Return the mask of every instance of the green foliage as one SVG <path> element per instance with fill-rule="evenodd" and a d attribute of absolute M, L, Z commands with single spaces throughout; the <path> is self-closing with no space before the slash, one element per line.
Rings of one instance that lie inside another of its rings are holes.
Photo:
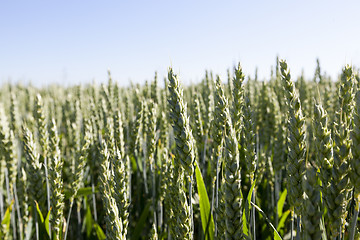
<path fill-rule="evenodd" d="M 246 75 L 240 64 L 228 72 L 227 81 L 223 82 L 209 70 L 200 82 L 182 86 L 177 75 L 170 68 L 163 88 L 158 85 L 159 76 L 143 85 L 134 83 L 122 88 L 108 72 L 108 82 L 100 85 L 54 86 L 39 88 L 17 84 L 4 84 L 0 89 L 0 197 L 1 239 L 50 239 L 94 239 L 239 239 L 285 239 L 293 233 L 290 216 L 297 215 L 300 220 L 300 236 L 304 239 L 356 238 L 359 226 L 358 215 L 360 194 L 359 186 L 359 104 L 359 74 L 350 66 L 345 67 L 339 79 L 331 79 L 323 73 L 318 60 L 314 78 L 306 79 L 303 74 L 294 82 L 286 61 L 276 61 L 276 68 L 270 79 L 260 80 L 257 75 Z"/>
<path fill-rule="evenodd" d="M 39 230 L 39 239 L 48 240 L 50 239 L 49 219 L 50 215 L 50 210 L 47 214 L 45 220 L 44 218 L 37 202 L 35 202 L 36 206 L 37 222 L 38 222 Z"/>
<path fill-rule="evenodd" d="M 196 170 L 195 168 L 196 173 L 197 189 L 198 189 L 199 201 L 201 218 L 202 226 L 206 240 L 213 240 L 214 238 L 214 226 L 213 217 L 211 213 L 210 204 L 208 196 L 202 176 L 198 165 L 196 165 Z"/>
<path fill-rule="evenodd" d="M 281 194 L 279 199 L 277 203 L 277 209 L 279 218 L 280 217 L 283 215 L 283 209 L 285 202 L 287 194 L 287 189 L 285 189 Z"/>
<path fill-rule="evenodd" d="M 12 201 L 8 208 L 7 208 L 2 220 L 1 223 L 0 237 L 4 239 L 6 239 L 8 234 L 9 234 L 10 230 L 10 221 L 11 213 L 14 202 L 15 201 Z"/>

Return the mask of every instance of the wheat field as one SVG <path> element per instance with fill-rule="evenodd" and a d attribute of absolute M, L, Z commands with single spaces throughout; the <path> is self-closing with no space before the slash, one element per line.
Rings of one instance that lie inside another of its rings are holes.
<path fill-rule="evenodd" d="M 228 70 L 228 79 L 223 79 L 207 70 L 202 81 L 185 86 L 181 84 L 181 78 L 169 67 L 167 78 L 159 80 L 156 73 L 152 81 L 121 88 L 108 71 L 107 84 L 74 85 L 69 87 L 53 86 L 38 88 L 30 85 L 4 84 L 0 90 L 0 239 L 52 239 L 56 240 L 71 239 L 208 239 L 360 239 L 358 217 L 360 201 L 360 75 L 355 67 L 346 65 L 338 79 L 332 79 L 321 72 L 319 60 L 313 79 L 290 76 L 291 63 L 277 60 L 269 79 L 262 81 L 255 77 L 245 75 L 240 64 Z"/>

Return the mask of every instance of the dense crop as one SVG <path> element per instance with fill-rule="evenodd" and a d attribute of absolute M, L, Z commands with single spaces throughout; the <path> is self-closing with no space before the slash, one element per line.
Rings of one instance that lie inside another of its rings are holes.
<path fill-rule="evenodd" d="M 121 87 L 113 81 L 109 72 L 107 84 L 74 86 L 70 87 L 52 86 L 45 88 L 6 84 L 0 90 L 0 239 L 227 239 L 359 239 L 360 175 L 360 102 L 359 75 L 353 67 L 345 66 L 338 80 L 332 80 L 320 72 L 319 61 L 313 80 L 306 81 L 302 75 L 295 82 L 285 61 L 277 61 L 276 68 L 270 79 L 263 81 L 244 75 L 240 64 L 228 73 L 228 81 L 225 85 L 220 78 L 207 71 L 201 83 L 183 87 L 177 75 L 170 68 L 163 88 L 158 85 L 157 74 L 150 84 Z"/>

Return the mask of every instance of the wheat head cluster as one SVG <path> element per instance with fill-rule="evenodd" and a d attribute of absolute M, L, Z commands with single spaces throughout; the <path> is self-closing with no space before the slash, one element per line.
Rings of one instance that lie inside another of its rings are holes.
<path fill-rule="evenodd" d="M 202 81 L 184 87 L 173 69 L 169 68 L 167 77 L 160 83 L 157 75 L 150 81 L 121 88 L 113 79 L 109 70 L 107 84 L 85 84 L 66 87 L 51 85 L 40 89 L 31 85 L 3 84 L 0 90 L 0 238 L 13 240 L 44 239 L 64 240 L 69 239 L 169 239 L 179 240 L 202 239 L 210 240 L 219 239 L 329 239 L 334 240 L 359 239 L 360 175 L 360 75 L 355 67 L 346 65 L 337 79 L 332 79 L 321 71 L 319 60 L 313 78 L 292 77 L 287 62 L 277 59 L 269 79 L 261 80 L 256 76 L 246 76 L 240 64 L 229 70 L 225 80 L 207 70 Z"/>

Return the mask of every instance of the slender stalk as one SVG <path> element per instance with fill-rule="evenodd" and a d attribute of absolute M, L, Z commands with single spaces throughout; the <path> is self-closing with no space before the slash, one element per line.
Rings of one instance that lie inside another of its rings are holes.
<path fill-rule="evenodd" d="M 70 221 L 71 214 L 74 201 L 71 201 L 69 209 L 68 217 L 67 218 L 66 225 L 65 234 L 63 239 L 65 240 L 67 239 L 67 235 Z"/>
<path fill-rule="evenodd" d="M 12 230 L 13 234 L 13 239 L 16 240 L 17 238 L 17 233 L 16 228 L 17 230 L 16 226 L 15 213 L 15 208 L 12 208 L 11 215 L 11 221 L 13 228 L 13 232 Z"/>
<path fill-rule="evenodd" d="M 204 138 L 204 143 L 202 157 L 202 166 L 205 166 L 206 153 L 206 149 L 208 140 L 208 134 L 206 133 L 204 137 L 205 139 Z M 202 175 L 205 176 L 205 169 L 207 168 L 203 167 L 202 170 Z"/>
<path fill-rule="evenodd" d="M 94 178 L 95 177 L 91 176 L 91 180 L 92 196 L 92 201 L 94 212 L 94 221 L 97 222 L 97 214 L 96 199 L 95 191 Z"/>
<path fill-rule="evenodd" d="M 255 213 L 255 209 L 256 208 L 252 207 L 252 214 L 253 232 L 253 238 L 256 239 L 256 224 Z M 260 148 L 259 137 L 258 131 L 256 131 L 256 151 L 255 155 L 260 152 Z M 255 199 L 256 188 L 254 187 L 252 194 L 252 200 L 255 205 L 256 203 L 256 197 Z M 254 181 L 254 176 L 252 180 L 251 178 L 251 185 L 252 185 Z M 255 161 L 255 170 L 257 166 L 257 161 Z"/>
<path fill-rule="evenodd" d="M 147 159 L 143 158 L 143 172 L 144 186 L 146 195 L 148 195 L 149 192 L 148 187 L 147 181 L 146 166 L 146 160 Z M 144 156 L 147 156 L 146 150 L 146 146 L 145 148 L 144 146 L 143 151 Z"/>
<path fill-rule="evenodd" d="M 45 176 L 47 192 L 47 199 L 48 213 L 50 210 L 50 186 L 49 182 L 48 167 L 47 158 L 45 155 L 44 160 Z M 50 220 L 48 224 L 49 226 L 49 231 L 51 228 L 51 222 Z M 50 240 L 52 236 L 52 234 L 48 234 L 50 235 Z"/>
<path fill-rule="evenodd" d="M 131 199 L 132 192 L 131 188 L 132 184 L 132 180 L 131 167 L 131 163 L 130 158 L 127 158 L 128 170 L 128 193 L 129 203 L 131 203 L 132 197 Z"/>
<path fill-rule="evenodd" d="M 151 161 L 150 165 L 150 169 L 152 178 L 152 186 L 153 184 L 152 191 L 152 196 L 153 208 L 154 220 L 154 224 L 157 229 L 157 218 L 156 201 L 156 177 L 155 175 L 153 163 Z"/>
<path fill-rule="evenodd" d="M 219 167 L 220 161 L 220 155 L 217 159 L 216 170 L 216 181 L 215 190 L 216 194 L 215 201 L 215 208 L 217 209 L 219 205 L 219 177 L 220 165 Z M 215 236 L 217 236 L 217 211 L 214 211 L 213 214 L 214 218 L 215 232 Z"/>
<path fill-rule="evenodd" d="M 5 180 L 7 192 L 8 200 L 8 204 L 10 204 L 12 200 L 12 195 L 10 189 L 9 177 L 9 173 L 7 168 L 5 168 Z M 14 208 L 12 208 L 11 215 L 11 223 L 13 230 L 13 238 L 16 240 L 16 226 L 15 215 Z"/>
<path fill-rule="evenodd" d="M 18 221 L 19 235 L 21 240 L 23 239 L 23 223 L 22 221 L 20 208 L 17 194 L 16 184 L 13 185 L 14 190 L 14 194 L 16 210 L 18 217 Z"/>
<path fill-rule="evenodd" d="M 36 204 L 34 201 L 34 208 L 33 213 L 35 216 L 35 222 L 36 236 L 36 240 L 39 240 L 39 230 L 38 219 L 38 215 L 35 209 L 36 209 Z"/>
<path fill-rule="evenodd" d="M 291 230 L 291 235 L 290 239 L 293 240 L 294 238 L 293 234 L 294 226 L 294 212 L 292 208 L 291 210 L 291 227 L 290 232 Z"/>
<path fill-rule="evenodd" d="M 4 210 L 3 194 L 3 189 L 1 187 L 0 192 L 0 216 L 1 214 L 0 219 L 1 222 L 3 220 Z"/>
<path fill-rule="evenodd" d="M 82 239 L 81 230 L 82 226 L 81 215 L 80 209 L 81 211 L 81 205 L 79 204 L 77 204 L 77 216 L 78 224 L 77 239 L 80 240 Z"/>
<path fill-rule="evenodd" d="M 140 170 L 139 170 L 137 171 L 136 172 L 136 188 L 137 190 L 135 196 L 137 196 L 136 201 L 136 205 L 140 205 L 141 203 L 141 194 L 137 194 L 139 191 L 141 183 L 140 179 L 142 178 Z M 134 157 L 136 160 L 135 160 L 137 168 L 138 169 L 140 169 L 139 166 L 138 160 L 137 162 L 138 156 L 139 155 L 136 149 L 134 153 Z M 138 210 L 137 209 L 136 216 L 138 216 L 140 214 Z"/>
<path fill-rule="evenodd" d="M 360 202 L 358 201 L 356 201 L 356 205 L 354 209 L 354 214 L 351 221 L 350 229 L 349 240 L 354 240 L 356 231 L 357 221 L 359 213 L 360 206 Z"/>
<path fill-rule="evenodd" d="M 274 190 L 275 198 L 275 227 L 278 227 L 279 216 L 278 215 L 278 209 L 277 205 L 279 198 L 279 175 L 276 171 L 275 174 L 275 192 Z"/>
<path fill-rule="evenodd" d="M 194 223 L 193 214 L 192 197 L 193 179 L 193 175 L 190 176 L 189 185 L 189 199 L 190 213 L 191 229 L 191 233 L 193 239 L 194 229 Z"/>
<path fill-rule="evenodd" d="M 217 232 L 216 214 L 216 211 L 214 211 L 215 207 L 215 191 L 214 187 L 216 186 L 212 186 L 212 191 L 211 206 L 211 213 L 213 214 L 214 218 L 215 236 Z"/>
<path fill-rule="evenodd" d="M 252 221 L 251 221 L 253 229 L 253 239 L 256 239 L 256 228 L 255 213 L 255 209 L 256 208 L 252 207 Z M 256 204 L 255 199 L 255 187 L 252 193 L 252 201 L 255 205 Z"/>

